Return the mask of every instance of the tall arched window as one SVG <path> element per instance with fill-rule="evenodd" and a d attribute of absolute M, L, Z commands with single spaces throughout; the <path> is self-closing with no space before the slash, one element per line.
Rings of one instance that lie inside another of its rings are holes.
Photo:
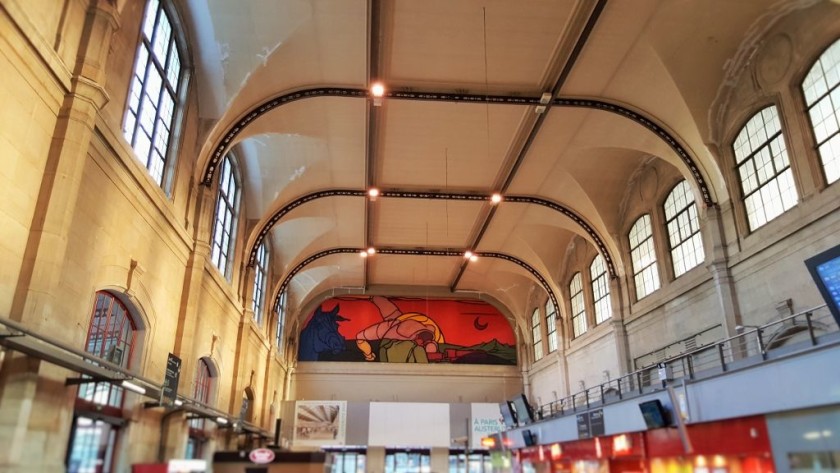
<path fill-rule="evenodd" d="M 787 153 L 778 113 L 775 106 L 770 106 L 755 114 L 739 133 L 733 145 L 750 230 L 755 230 L 788 210 L 798 203 L 798 198 Z"/>
<path fill-rule="evenodd" d="M 650 214 L 645 214 L 635 222 L 629 234 L 629 239 L 637 299 L 642 299 L 656 290 L 660 287 L 651 223 Z"/>
<path fill-rule="evenodd" d="M 215 216 L 215 222 L 212 241 L 212 261 L 222 274 L 228 279 L 231 274 L 230 260 L 235 246 L 235 234 L 238 217 L 239 198 L 240 192 L 235 165 L 230 155 L 224 158 L 220 173 L 220 182 L 218 193 Z"/>
<path fill-rule="evenodd" d="M 840 40 L 837 40 L 820 56 L 806 76 L 801 86 L 805 97 L 817 147 L 821 159 L 826 182 L 830 184 L 840 179 L 840 86 Z"/>
<path fill-rule="evenodd" d="M 124 392 L 122 388 L 107 382 L 92 382 L 79 385 L 74 415 L 73 427 L 70 437 L 70 445 L 67 452 L 67 469 L 70 473 L 93 471 L 107 473 L 112 471 L 114 460 L 114 449 L 121 423 Z M 97 292 L 85 346 L 86 352 L 124 368 L 129 369 L 136 341 L 136 327 L 125 305 L 112 294 L 105 292 Z M 103 420 L 102 414 L 106 415 L 109 420 Z"/>
<path fill-rule="evenodd" d="M 285 289 L 280 295 L 278 302 L 275 309 L 276 313 L 275 340 L 278 352 L 282 354 L 283 346 L 284 330 L 285 318 L 287 307 L 287 292 Z"/>
<path fill-rule="evenodd" d="M 258 324 L 262 324 L 265 299 L 265 291 L 268 272 L 269 255 L 267 243 L 264 240 L 259 246 L 256 257 L 254 286 L 252 306 L 255 320 Z"/>
<path fill-rule="evenodd" d="M 582 277 L 580 271 L 573 276 L 569 285 L 569 289 L 572 315 L 573 337 L 577 337 L 586 332 L 588 327 L 586 317 L 585 303 L 583 291 Z"/>
<path fill-rule="evenodd" d="M 147 5 L 136 57 L 123 129 L 126 138 L 133 148 L 137 157 L 145 166 L 158 186 L 167 187 L 168 157 L 176 155 L 170 150 L 175 119 L 181 107 L 181 91 L 184 86 L 182 78 L 182 56 L 176 40 L 179 33 L 174 26 L 173 17 L 166 7 L 166 1 L 150 0 Z"/>
<path fill-rule="evenodd" d="M 208 435 L 206 431 L 207 423 L 206 419 L 193 419 L 189 421 L 189 433 L 185 456 L 186 458 L 199 459 L 203 457 L 204 451 L 204 445 L 208 439 Z M 194 386 L 193 395 L 194 399 L 205 404 L 209 404 L 212 385 L 212 372 L 210 366 L 206 360 L 204 358 L 199 359 Z"/>
<path fill-rule="evenodd" d="M 534 346 L 534 353 L 535 361 L 540 360 L 544 356 L 542 340 L 542 334 L 540 324 L 540 318 L 539 309 L 535 308 L 532 314 L 531 320 L 532 334 Z"/>
<path fill-rule="evenodd" d="M 668 196 L 664 204 L 664 209 L 674 272 L 674 276 L 678 277 L 703 262 L 705 258 L 701 235 L 698 215 L 693 193 L 687 181 L 683 180 L 675 186 Z"/>
<path fill-rule="evenodd" d="M 557 314 L 551 299 L 549 299 L 545 305 L 547 335 L 548 353 L 551 353 L 557 350 L 556 318 Z"/>
<path fill-rule="evenodd" d="M 594 303 L 595 319 L 596 325 L 608 320 L 611 316 L 611 307 L 608 277 L 603 257 L 599 254 L 594 259 L 590 267 L 590 272 Z"/>

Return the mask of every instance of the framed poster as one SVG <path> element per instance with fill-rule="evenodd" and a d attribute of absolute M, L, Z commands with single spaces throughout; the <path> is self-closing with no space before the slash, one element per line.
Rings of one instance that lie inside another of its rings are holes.
<path fill-rule="evenodd" d="M 346 401 L 296 401 L 295 408 L 295 418 L 293 442 L 293 446 L 311 446 L 315 447 L 337 445 L 344 445 L 346 440 L 346 413 L 347 408 Z"/>

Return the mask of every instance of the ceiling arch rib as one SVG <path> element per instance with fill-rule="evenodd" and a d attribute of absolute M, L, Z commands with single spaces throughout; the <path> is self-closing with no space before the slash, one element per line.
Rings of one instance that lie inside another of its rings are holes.
<path fill-rule="evenodd" d="M 714 206 L 713 192 L 709 187 L 696 158 L 690 154 L 676 137 L 654 119 L 639 111 L 633 110 L 623 105 L 599 99 L 569 98 L 557 97 L 551 102 L 552 106 L 585 108 L 613 113 L 639 124 L 651 131 L 671 148 L 686 165 L 691 173 L 691 177 L 700 191 L 706 206 Z M 221 160 L 238 135 L 254 121 L 266 113 L 288 103 L 308 98 L 327 97 L 370 98 L 370 93 L 367 89 L 345 88 L 315 87 L 288 93 L 263 102 L 250 110 L 226 131 L 211 152 L 203 171 L 202 184 L 209 186 Z M 460 93 L 405 91 L 386 91 L 385 95 L 386 99 L 430 101 L 460 102 L 465 103 L 534 106 L 540 104 L 540 97 L 528 97 L 512 95 L 487 95 Z"/>
<path fill-rule="evenodd" d="M 612 278 L 617 277 L 616 268 L 611 254 L 604 240 L 596 230 L 583 218 L 575 211 L 559 203 L 546 199 L 534 196 L 509 195 L 504 197 L 504 202 L 531 204 L 543 206 L 559 213 L 570 219 L 590 237 L 607 263 L 609 273 Z M 308 202 L 327 197 L 342 196 L 363 197 L 368 194 L 363 190 L 337 189 L 330 189 L 311 193 L 298 198 L 276 211 L 260 228 L 253 241 L 249 245 L 249 255 L 248 266 L 253 268 L 259 246 L 275 225 L 292 210 Z M 385 190 L 380 192 L 380 198 L 433 199 L 481 201 L 490 202 L 490 197 L 479 194 Z"/>
<path fill-rule="evenodd" d="M 327 249 L 311 255 L 304 259 L 288 272 L 275 292 L 273 306 L 277 305 L 281 295 L 286 289 L 293 278 L 310 264 L 320 259 L 331 255 L 357 253 L 364 252 L 366 248 L 356 247 L 340 247 Z M 548 294 L 559 314 L 560 305 L 549 282 L 540 272 L 524 261 L 514 256 L 498 252 L 473 252 L 478 258 L 492 258 L 504 260 L 515 264 L 529 272 Z M 382 248 L 377 250 L 377 254 L 386 255 L 421 256 L 462 257 L 466 250 L 409 248 Z"/>

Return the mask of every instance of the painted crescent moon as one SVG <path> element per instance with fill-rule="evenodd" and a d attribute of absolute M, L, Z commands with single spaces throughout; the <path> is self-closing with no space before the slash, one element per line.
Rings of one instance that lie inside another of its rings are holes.
<path fill-rule="evenodd" d="M 478 330 L 483 330 L 487 329 L 488 325 L 488 323 L 480 323 L 480 317 L 476 317 L 474 320 L 474 327 Z"/>

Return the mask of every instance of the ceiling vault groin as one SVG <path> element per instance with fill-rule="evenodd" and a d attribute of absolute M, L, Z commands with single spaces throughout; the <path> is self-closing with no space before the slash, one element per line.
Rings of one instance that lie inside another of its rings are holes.
<path fill-rule="evenodd" d="M 508 195 L 503 197 L 503 202 L 521 203 L 539 205 L 560 213 L 570 219 L 589 236 L 605 260 L 611 277 L 617 277 L 614 261 L 602 237 L 585 219 L 572 209 L 562 204 L 536 196 Z M 296 199 L 274 212 L 271 216 L 261 227 L 249 249 L 248 267 L 254 267 L 258 248 L 274 226 L 278 224 L 280 220 L 292 210 L 302 205 L 322 198 L 333 197 L 367 197 L 367 192 L 363 190 L 339 189 L 329 189 L 310 193 Z M 424 191 L 381 190 L 379 198 L 397 198 L 412 199 L 470 201 L 491 201 L 490 196 L 474 193 L 455 193 Z"/>
<path fill-rule="evenodd" d="M 293 278 L 308 265 L 324 257 L 339 254 L 357 254 L 367 249 L 359 247 L 337 247 L 321 251 L 307 257 L 290 270 L 276 290 L 272 306 L 276 306 L 279 302 L 279 298 Z M 541 273 L 524 261 L 514 256 L 497 252 L 472 252 L 480 258 L 493 258 L 511 262 L 528 271 L 541 285 L 547 293 L 554 306 L 559 310 L 560 306 L 555 294 L 548 281 Z M 426 256 L 457 257 L 463 257 L 466 249 L 441 249 L 385 247 L 376 249 L 376 255 Z M 450 288 L 453 293 L 456 292 Z"/>
<path fill-rule="evenodd" d="M 559 107 L 592 109 L 608 112 L 631 120 L 649 130 L 672 149 L 688 168 L 706 206 L 717 205 L 712 198 L 712 194 L 696 160 L 686 149 L 676 137 L 653 118 L 641 111 L 633 110 L 623 105 L 600 99 L 573 98 L 557 97 L 552 100 L 552 105 Z M 371 98 L 368 90 L 356 88 L 315 87 L 285 94 L 264 102 L 250 110 L 226 132 L 215 147 L 210 160 L 205 167 L 202 179 L 202 185 L 211 185 L 218 166 L 233 141 L 251 123 L 264 114 L 281 106 L 298 100 L 323 97 Z M 494 95 L 409 91 L 386 91 L 385 99 L 449 102 L 458 102 L 528 106 L 540 105 L 540 97 L 528 97 L 513 95 Z"/>

